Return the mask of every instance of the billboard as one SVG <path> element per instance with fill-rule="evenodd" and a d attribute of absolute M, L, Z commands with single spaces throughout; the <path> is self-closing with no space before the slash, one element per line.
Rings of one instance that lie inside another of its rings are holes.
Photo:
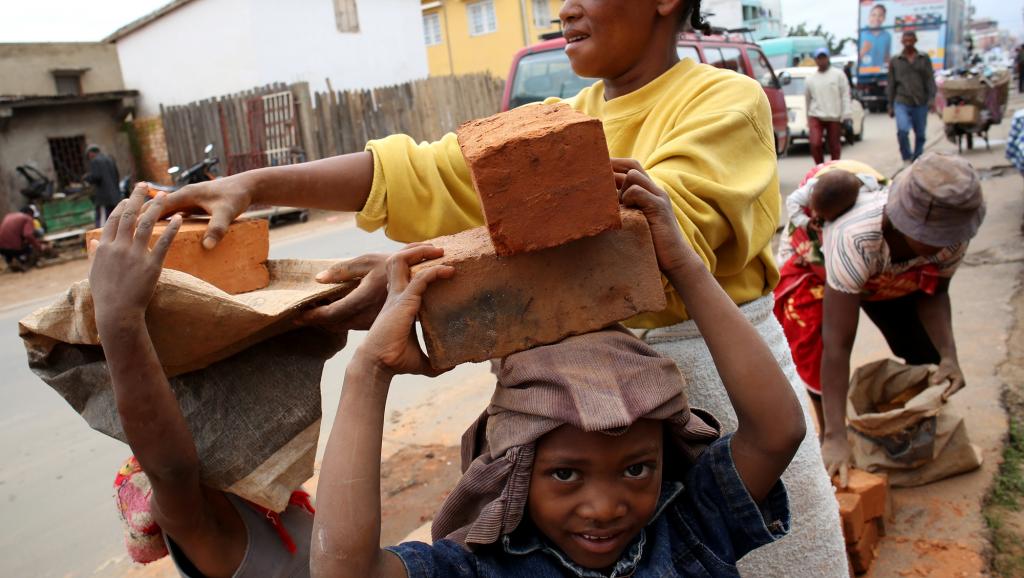
<path fill-rule="evenodd" d="M 935 69 L 942 69 L 945 60 L 947 0 L 860 0 L 859 61 L 859 74 L 887 74 L 889 60 L 902 51 L 901 39 L 904 31 L 915 31 L 918 37 L 917 51 L 928 54 Z"/>

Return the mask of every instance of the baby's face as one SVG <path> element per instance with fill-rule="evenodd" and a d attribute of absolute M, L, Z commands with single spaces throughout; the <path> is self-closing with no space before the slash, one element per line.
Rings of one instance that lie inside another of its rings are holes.
<path fill-rule="evenodd" d="M 529 514 L 537 529 L 581 567 L 598 570 L 610 568 L 618 561 L 629 544 L 652 518 L 660 495 L 663 463 L 663 430 L 661 421 L 639 420 L 623 435 L 611 436 L 600 433 L 587 433 L 566 424 L 538 440 L 528 499 Z"/>

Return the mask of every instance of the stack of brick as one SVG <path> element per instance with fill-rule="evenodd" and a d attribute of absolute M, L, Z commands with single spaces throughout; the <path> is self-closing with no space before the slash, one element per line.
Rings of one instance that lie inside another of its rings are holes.
<path fill-rule="evenodd" d="M 883 474 L 873 474 L 859 470 L 851 470 L 846 488 L 838 489 L 836 496 L 842 521 L 842 529 L 846 542 L 849 561 L 853 573 L 860 574 L 868 571 L 877 556 L 879 539 L 885 535 L 886 518 L 891 514 L 890 499 L 887 477 Z"/>
<path fill-rule="evenodd" d="M 207 282 L 230 294 L 237 294 L 262 289 L 268 286 L 270 279 L 267 263 L 269 252 L 269 226 L 267 221 L 262 219 L 239 220 L 232 223 L 224 237 L 213 250 L 207 250 L 201 246 L 208 222 L 204 220 L 191 219 L 183 222 L 165 258 L 164 267 L 190 274 Z M 151 248 L 166 229 L 168 221 L 160 221 L 155 226 L 149 244 Z M 91 241 L 100 239 L 102 229 L 93 229 L 86 234 L 86 242 L 91 258 L 93 251 Z"/>
<path fill-rule="evenodd" d="M 165 134 L 162 120 L 160 116 L 138 119 L 132 122 L 132 126 L 137 144 L 136 154 L 138 155 L 137 164 L 139 178 L 156 183 L 168 185 L 172 184 L 171 179 L 167 172 L 170 166 Z"/>
<path fill-rule="evenodd" d="M 525 107 L 462 125 L 457 135 L 481 201 L 487 226 L 431 241 L 445 250 L 445 256 L 413 269 L 443 264 L 455 267 L 455 277 L 433 283 L 424 295 L 420 318 L 428 353 L 436 369 L 447 369 L 464 362 L 492 359 L 539 345 L 554 343 L 568 336 L 593 331 L 644 312 L 661 311 L 667 303 L 646 219 L 639 211 L 620 210 L 615 182 L 601 123 L 564 105 Z"/>

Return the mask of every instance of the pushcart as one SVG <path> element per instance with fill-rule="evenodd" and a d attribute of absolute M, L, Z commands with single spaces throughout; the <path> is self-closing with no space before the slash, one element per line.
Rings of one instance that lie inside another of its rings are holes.
<path fill-rule="evenodd" d="M 941 111 L 947 138 L 957 144 L 959 152 L 963 152 L 965 145 L 968 150 L 973 149 L 975 135 L 979 136 L 985 140 L 986 148 L 990 149 L 988 132 L 990 127 L 1001 123 L 1006 110 L 1009 92 L 1010 73 L 1006 70 L 988 71 L 967 71 L 940 78 L 938 83 L 940 98 L 936 105 Z"/>

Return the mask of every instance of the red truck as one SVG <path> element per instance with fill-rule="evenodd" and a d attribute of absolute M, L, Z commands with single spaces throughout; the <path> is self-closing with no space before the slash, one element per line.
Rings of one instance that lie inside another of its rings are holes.
<path fill-rule="evenodd" d="M 680 35 L 678 45 L 679 56 L 721 68 L 726 68 L 748 76 L 759 82 L 770 101 L 777 154 L 784 155 L 789 143 L 788 115 L 782 86 L 790 82 L 787 73 L 777 76 L 759 46 L 742 33 L 721 31 L 711 35 L 688 33 Z M 564 50 L 566 40 L 559 36 L 522 49 L 515 55 L 506 85 L 501 110 L 506 110 L 553 96 L 565 98 L 574 96 L 581 89 L 592 84 L 595 80 L 581 78 L 574 73 Z"/>

